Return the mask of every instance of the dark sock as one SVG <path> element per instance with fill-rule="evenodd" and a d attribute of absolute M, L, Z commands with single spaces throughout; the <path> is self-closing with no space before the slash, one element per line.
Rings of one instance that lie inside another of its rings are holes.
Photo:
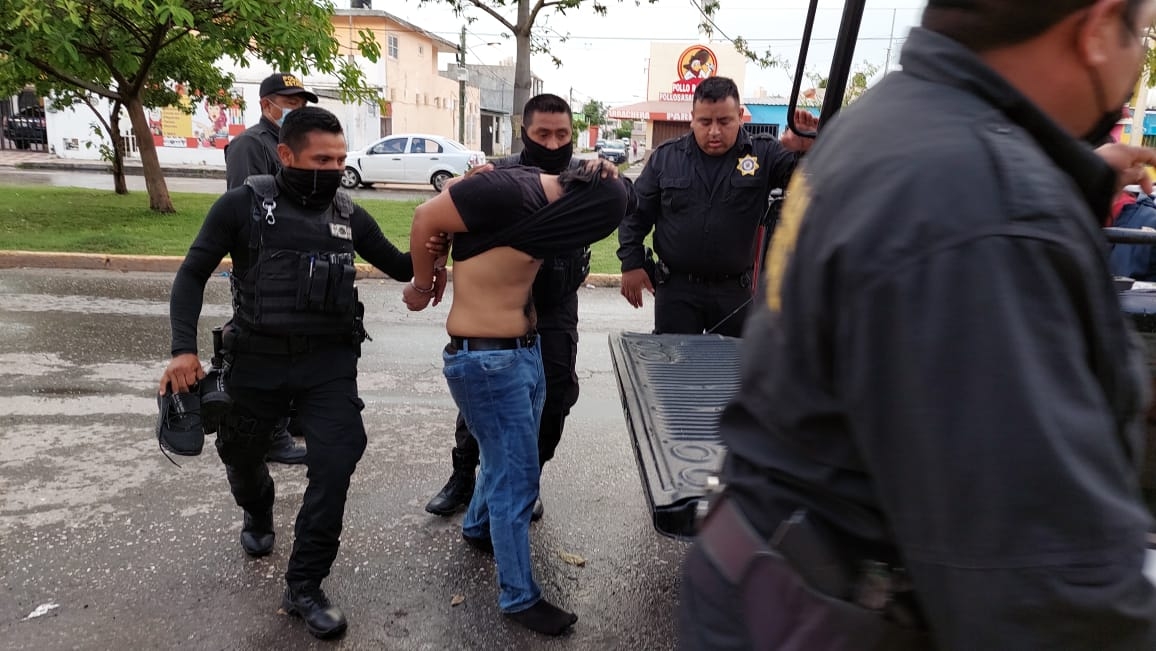
<path fill-rule="evenodd" d="M 492 540 L 489 536 L 477 537 L 470 536 L 463 533 L 462 537 L 470 546 L 479 551 L 492 555 L 494 552 Z"/>
<path fill-rule="evenodd" d="M 515 613 L 506 613 L 505 615 L 519 624 L 534 631 L 548 635 L 557 636 L 562 634 L 574 624 L 579 619 L 576 615 L 555 606 L 544 599 L 541 599 L 529 608 Z"/>

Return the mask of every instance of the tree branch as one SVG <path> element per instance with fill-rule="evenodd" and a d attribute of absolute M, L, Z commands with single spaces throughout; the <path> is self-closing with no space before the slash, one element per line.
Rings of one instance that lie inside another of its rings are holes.
<path fill-rule="evenodd" d="M 57 70 L 45 62 L 34 58 L 24 57 L 25 61 L 48 75 L 69 84 L 82 88 L 98 95 L 112 100 L 119 101 L 120 97 L 119 93 L 114 92 L 110 89 L 104 88 L 74 76 L 63 73 Z"/>
<path fill-rule="evenodd" d="M 150 75 L 151 68 L 159 53 L 161 44 L 165 39 L 165 34 L 172 29 L 171 19 L 164 23 L 156 26 L 142 59 L 135 78 L 130 86 L 129 97 L 137 97 Z"/>
<path fill-rule="evenodd" d="M 516 27 L 512 24 L 503 16 L 495 10 L 482 2 L 481 0 L 468 0 L 471 4 L 489 14 L 501 23 L 513 33 L 517 33 Z"/>
<path fill-rule="evenodd" d="M 94 105 L 87 96 L 81 96 L 81 101 L 89 107 L 96 116 L 107 133 L 112 134 L 112 127 L 101 112 Z"/>
<path fill-rule="evenodd" d="M 528 23 L 528 27 L 533 25 L 540 10 L 553 6 L 566 4 L 566 0 L 538 0 L 538 1 L 529 14 Z"/>

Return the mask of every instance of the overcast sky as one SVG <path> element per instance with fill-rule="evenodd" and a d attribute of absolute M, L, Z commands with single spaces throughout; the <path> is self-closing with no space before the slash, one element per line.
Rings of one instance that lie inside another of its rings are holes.
<path fill-rule="evenodd" d="M 545 81 L 545 90 L 565 97 L 572 92 L 576 103 L 594 99 L 613 106 L 643 101 L 646 90 L 646 76 L 650 41 L 687 41 L 710 43 L 697 31 L 700 15 L 690 0 L 660 0 L 638 6 L 631 0 L 604 0 L 608 7 L 607 16 L 600 16 L 587 6 L 563 16 L 542 11 L 536 24 L 540 34 L 546 27 L 553 36 L 551 50 L 563 63 L 558 69 L 547 56 L 535 55 L 532 70 Z M 769 47 L 793 63 L 798 59 L 799 40 L 809 3 L 805 0 L 721 0 L 721 8 L 714 20 L 720 32 L 732 38 L 741 36 L 760 52 Z M 897 61 L 899 49 L 911 26 L 917 23 L 927 0 L 868 0 L 855 56 L 857 65 L 866 60 L 882 70 L 890 46 L 892 65 Z M 374 0 L 374 9 L 381 9 L 456 43 L 464 21 L 439 2 L 419 6 L 415 0 Z M 476 8 L 468 14 L 477 19 L 467 25 L 467 63 L 497 64 L 515 54 L 513 38 L 503 38 L 502 24 Z M 808 68 L 826 76 L 844 2 L 820 0 Z M 791 73 L 778 69 L 766 70 L 748 64 L 743 92 L 753 96 L 761 86 L 771 94 L 787 95 L 791 88 Z M 569 35 L 566 43 L 554 34 Z M 723 40 L 716 31 L 715 41 Z"/>

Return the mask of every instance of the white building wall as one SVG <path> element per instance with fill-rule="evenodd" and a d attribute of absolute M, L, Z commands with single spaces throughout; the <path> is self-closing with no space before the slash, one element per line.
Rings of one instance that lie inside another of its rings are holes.
<path fill-rule="evenodd" d="M 186 116 L 174 110 L 145 111 L 148 118 L 162 133 L 168 126 L 173 134 L 156 137 L 158 157 L 162 166 L 224 166 L 223 144 L 260 119 L 259 90 L 260 81 L 275 71 L 263 63 L 256 62 L 247 69 L 228 65 L 236 80 L 234 90 L 244 100 L 244 108 L 238 111 L 228 111 L 228 116 L 215 122 L 202 100 L 192 116 Z M 92 128 L 100 122 L 87 106 L 79 105 L 61 111 L 47 110 L 46 123 L 50 150 L 63 158 L 101 160 L 100 144 L 111 145 L 101 128 L 99 135 Z M 375 103 L 345 104 L 339 100 L 335 80 L 323 75 L 306 75 L 302 80 L 305 86 L 319 96 L 319 105 L 333 112 L 341 120 L 350 147 L 375 140 L 380 134 L 379 108 Z M 371 87 L 384 88 L 383 69 L 366 61 L 358 61 Z M 131 121 L 122 109 L 120 127 L 123 135 L 132 136 Z M 102 100 L 95 105 L 107 116 L 110 102 Z M 135 138 L 129 140 L 131 160 L 140 158 L 133 147 Z"/>

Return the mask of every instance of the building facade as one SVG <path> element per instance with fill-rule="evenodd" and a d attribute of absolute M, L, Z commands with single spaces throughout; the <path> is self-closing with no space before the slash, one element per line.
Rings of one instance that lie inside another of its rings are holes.
<path fill-rule="evenodd" d="M 334 76 L 311 74 L 301 76 L 303 84 L 319 96 L 319 105 L 333 112 L 341 119 L 350 149 L 366 147 L 387 134 L 415 132 L 458 138 L 458 83 L 438 74 L 438 56 L 456 56 L 456 45 L 383 11 L 356 8 L 336 10 L 333 20 L 335 39 L 340 43 L 342 55 L 350 58 L 363 72 L 370 88 L 377 92 L 381 100 L 349 103 L 342 101 Z M 260 119 L 259 83 L 275 70 L 257 61 L 243 68 L 226 61 L 220 65 L 233 74 L 236 82 L 226 98 L 183 97 L 182 106 L 148 110 L 146 115 L 161 165 L 224 165 L 223 149 L 229 140 Z M 48 149 L 62 157 L 99 160 L 101 147 L 110 143 L 93 128 L 98 119 L 84 105 L 47 112 Z M 479 94 L 476 88 L 467 93 L 466 147 L 479 149 Z M 374 63 L 360 56 L 352 45 L 363 30 L 373 34 L 381 48 L 381 57 Z M 123 114 L 120 125 L 131 158 L 136 155 L 137 143 L 127 116 Z M 100 100 L 95 107 L 107 116 L 109 104 Z"/>
<path fill-rule="evenodd" d="M 734 80 L 742 93 L 745 77 L 746 58 L 728 43 L 717 44 L 653 42 L 650 49 L 646 101 L 609 109 L 608 117 L 621 120 L 646 121 L 646 148 L 651 149 L 665 141 L 682 135 L 690 130 L 690 113 L 694 91 L 701 80 L 715 76 L 725 76 Z M 750 121 L 750 115 L 744 111 L 744 121 Z"/>
<path fill-rule="evenodd" d="M 512 60 L 499 65 L 466 65 L 470 84 L 479 88 L 479 124 L 481 140 L 478 148 L 489 156 L 506 156 L 511 150 L 513 139 L 521 135 L 513 133 L 512 120 L 514 109 L 513 95 L 515 74 L 515 69 Z M 544 86 L 542 79 L 531 73 L 531 97 L 542 93 Z"/>

